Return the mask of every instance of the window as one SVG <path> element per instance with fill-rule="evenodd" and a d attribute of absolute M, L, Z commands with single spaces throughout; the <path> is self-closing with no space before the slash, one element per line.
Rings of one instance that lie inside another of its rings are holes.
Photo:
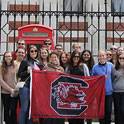
<path fill-rule="evenodd" d="M 124 12 L 124 0 L 112 0 L 112 12 Z"/>
<path fill-rule="evenodd" d="M 81 11 L 82 13 L 83 9 L 83 0 L 63 0 L 64 4 L 63 2 L 64 6 L 64 11 Z"/>

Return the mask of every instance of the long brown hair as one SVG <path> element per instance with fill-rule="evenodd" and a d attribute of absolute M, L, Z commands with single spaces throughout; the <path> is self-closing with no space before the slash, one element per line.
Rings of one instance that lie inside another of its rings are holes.
<path fill-rule="evenodd" d="M 8 69 L 6 68 L 8 67 L 6 61 L 5 60 L 5 56 L 7 53 L 11 53 L 12 56 L 12 53 L 8 51 L 6 51 L 3 56 L 2 64 L 1 69 L 2 74 L 3 76 L 6 72 L 7 74 Z M 14 59 L 12 57 L 11 66 L 15 67 L 13 66 L 15 66 L 14 63 Z"/>
<path fill-rule="evenodd" d="M 81 62 L 83 62 L 83 63 L 87 64 L 88 68 L 90 69 L 88 70 L 92 70 L 92 68 L 95 62 L 94 61 L 92 54 L 90 50 L 83 50 L 82 54 L 81 55 Z M 83 58 L 83 56 L 85 52 L 88 52 L 90 56 L 89 60 L 87 61 L 86 62 Z"/>
<path fill-rule="evenodd" d="M 122 54 L 118 54 L 117 57 L 117 61 L 115 65 L 115 69 L 118 70 L 119 70 L 120 66 L 120 64 L 119 59 L 120 55 L 124 54 L 124 53 L 120 53 Z"/>
<path fill-rule="evenodd" d="M 41 51 L 44 50 L 46 51 L 48 55 L 47 58 L 47 62 L 49 62 L 49 51 L 47 49 L 41 48 L 40 51 L 38 58 L 40 62 L 43 62 L 43 58 L 41 56 Z"/>
<path fill-rule="evenodd" d="M 80 57 L 80 53 L 76 51 L 73 51 L 71 54 L 71 56 L 69 64 L 72 66 L 73 66 L 74 62 L 73 63 L 73 59 L 77 53 L 79 56 L 79 63 L 78 61 L 77 66 L 79 66 L 81 62 Z"/>

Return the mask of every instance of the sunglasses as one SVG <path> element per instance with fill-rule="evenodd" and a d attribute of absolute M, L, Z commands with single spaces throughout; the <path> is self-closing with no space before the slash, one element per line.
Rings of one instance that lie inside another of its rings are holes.
<path fill-rule="evenodd" d="M 75 58 L 79 58 L 81 56 L 74 56 Z"/>
<path fill-rule="evenodd" d="M 23 43 L 18 43 L 18 45 L 26 45 Z"/>
<path fill-rule="evenodd" d="M 46 45 L 51 45 L 51 43 L 43 43 Z"/>
<path fill-rule="evenodd" d="M 110 48 L 110 50 L 118 50 L 115 48 Z"/>
<path fill-rule="evenodd" d="M 32 50 L 29 52 L 34 53 L 34 52 L 37 53 L 37 50 Z"/>
<path fill-rule="evenodd" d="M 124 60 L 124 57 L 119 57 L 120 60 Z"/>
<path fill-rule="evenodd" d="M 56 47 L 56 49 L 61 50 L 63 48 L 61 47 Z"/>

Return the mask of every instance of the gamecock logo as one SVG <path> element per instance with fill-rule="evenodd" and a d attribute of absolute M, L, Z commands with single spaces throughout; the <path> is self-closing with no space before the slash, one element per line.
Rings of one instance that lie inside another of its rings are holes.
<path fill-rule="evenodd" d="M 58 114 L 68 116 L 66 115 L 77 116 L 81 114 L 81 113 L 85 111 L 88 107 L 88 105 L 86 105 L 86 101 L 85 99 L 86 95 L 84 91 L 83 90 L 84 88 L 88 88 L 89 86 L 88 84 L 81 79 L 80 78 L 76 78 L 68 76 L 61 76 L 55 80 L 52 84 L 51 89 L 51 105 L 55 112 L 56 111 Z"/>

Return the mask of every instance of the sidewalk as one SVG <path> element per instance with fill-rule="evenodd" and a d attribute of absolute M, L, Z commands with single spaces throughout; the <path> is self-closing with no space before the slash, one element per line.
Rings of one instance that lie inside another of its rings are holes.
<path fill-rule="evenodd" d="M 92 122 L 92 124 L 99 124 L 99 122 Z M 70 124 L 67 122 L 65 122 L 65 124 Z M 110 124 L 115 124 L 113 122 Z M 86 123 L 85 122 L 85 124 L 86 124 Z"/>

